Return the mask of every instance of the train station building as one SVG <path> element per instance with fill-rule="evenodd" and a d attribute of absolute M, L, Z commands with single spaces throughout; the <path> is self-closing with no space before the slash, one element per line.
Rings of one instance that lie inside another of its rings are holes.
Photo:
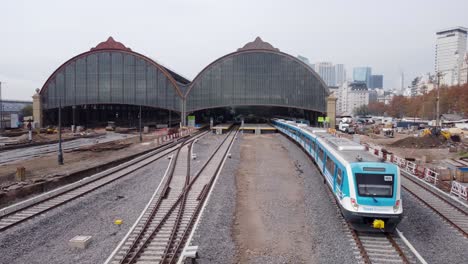
<path fill-rule="evenodd" d="M 195 116 L 197 122 L 204 122 L 212 118 L 219 118 L 223 121 L 239 118 L 268 118 L 274 116 L 292 116 L 307 119 L 313 123 L 327 112 L 328 87 L 316 72 L 297 58 L 281 51 L 258 37 L 237 50 L 217 59 L 204 68 L 192 81 L 142 54 L 138 53 L 110 37 L 105 41 L 100 43 L 95 47 L 66 61 L 55 70 L 33 97 L 34 107 L 34 119 L 42 125 L 57 124 L 60 109 L 62 125 L 70 125 L 99 126 L 111 121 L 127 125 L 137 125 L 140 109 L 143 122 L 147 125 L 166 123 L 185 123 L 188 115 Z"/>

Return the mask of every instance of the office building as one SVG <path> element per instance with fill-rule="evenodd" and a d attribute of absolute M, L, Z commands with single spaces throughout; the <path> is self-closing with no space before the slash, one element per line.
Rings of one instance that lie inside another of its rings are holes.
<path fill-rule="evenodd" d="M 440 74 L 440 85 L 445 85 L 450 86 L 460 84 L 460 72 L 462 67 L 464 56 L 467 46 L 467 28 L 461 27 L 455 27 L 439 31 L 436 34 L 437 38 L 436 42 L 435 65 L 435 72 Z"/>
<path fill-rule="evenodd" d="M 354 82 L 361 82 L 366 83 L 367 87 L 370 87 L 370 78 L 372 74 L 372 72 L 371 67 L 355 67 L 353 70 L 353 78 Z"/>
<path fill-rule="evenodd" d="M 298 59 L 306 64 L 311 67 L 314 68 L 314 65 L 310 63 L 309 59 L 306 57 L 299 55 L 297 57 Z"/>
<path fill-rule="evenodd" d="M 328 86 L 336 86 L 336 82 L 335 67 L 331 62 L 316 62 L 314 66 L 315 70 L 325 82 Z"/>
<path fill-rule="evenodd" d="M 370 82 L 368 88 L 370 89 L 383 88 L 383 75 L 371 75 L 370 78 Z"/>
<path fill-rule="evenodd" d="M 336 78 L 335 76 L 336 86 L 342 86 L 346 80 L 346 70 L 344 64 L 336 64 L 335 67 L 335 72 Z"/>
<path fill-rule="evenodd" d="M 363 105 L 369 105 L 369 90 L 364 82 L 345 82 L 340 88 L 338 92 L 337 109 L 337 113 L 340 115 L 354 115 L 354 110 L 359 107 Z"/>

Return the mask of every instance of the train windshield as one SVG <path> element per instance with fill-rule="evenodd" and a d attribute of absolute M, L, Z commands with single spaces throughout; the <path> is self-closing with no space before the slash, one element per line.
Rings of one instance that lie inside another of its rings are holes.
<path fill-rule="evenodd" d="M 360 173 L 356 173 L 356 181 L 358 188 L 358 192 L 359 196 L 364 197 L 393 197 L 393 192 L 394 174 L 382 174 Z"/>

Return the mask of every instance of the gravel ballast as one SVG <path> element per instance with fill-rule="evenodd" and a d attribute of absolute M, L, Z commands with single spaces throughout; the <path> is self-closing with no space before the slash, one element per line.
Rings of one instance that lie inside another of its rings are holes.
<path fill-rule="evenodd" d="M 403 190 L 402 195 L 404 213 L 404 217 L 397 228 L 399 229 L 414 247 L 428 263 L 463 263 L 463 259 L 468 261 L 468 239 L 464 238 L 462 234 L 448 223 L 432 210 L 424 205 L 412 195 Z"/>
<path fill-rule="evenodd" d="M 92 192 L 84 196 L 10 229 L 0 234 L 0 263 L 103 263 L 127 233 L 143 210 L 159 184 L 169 163 L 168 158 L 164 157 L 159 160 L 106 186 Z M 203 164 L 217 144 L 210 144 L 210 135 L 200 139 L 196 146 L 198 164 Z M 76 249 L 69 246 L 68 241 L 78 235 L 88 235 L 93 237 L 87 249 Z M 121 227 L 114 225 L 115 219 L 122 219 L 123 223 Z M 198 170 L 201 165 L 194 164 L 193 169 Z"/>
<path fill-rule="evenodd" d="M 197 263 L 235 263 L 236 250 L 236 246 L 233 240 L 232 227 L 234 223 L 234 218 L 236 202 L 235 173 L 238 168 L 240 159 L 240 136 L 234 142 L 230 152 L 231 158 L 226 159 L 224 166 L 216 182 L 202 217 L 191 242 L 191 245 L 199 246 L 198 251 L 200 257 L 197 259 Z M 189 260 L 185 263 L 191 263 Z"/>
<path fill-rule="evenodd" d="M 306 213 L 312 242 L 311 246 L 313 254 L 313 263 L 356 263 L 354 256 L 354 250 L 351 243 L 344 235 L 343 226 L 336 208 L 327 193 L 327 187 L 322 176 L 312 161 L 303 150 L 284 136 L 278 136 L 278 142 L 288 150 L 289 158 L 296 163 L 296 173 L 302 180 L 304 185 Z"/>
<path fill-rule="evenodd" d="M 248 263 L 354 263 L 355 261 L 351 244 L 343 235 L 342 224 L 337 216 L 337 209 L 328 199 L 323 179 L 308 156 L 297 146 L 282 135 L 276 134 L 265 136 L 271 138 L 269 144 L 276 144 L 285 149 L 289 159 L 269 161 L 280 164 L 284 162 L 294 163 L 295 171 L 291 171 L 292 177 L 297 176 L 304 189 L 304 201 L 297 201 L 305 204 L 306 226 L 308 240 L 312 242 L 306 245 L 311 253 L 310 258 L 305 261 L 290 255 L 279 255 L 274 252 L 257 252 L 250 257 Z M 243 162 L 240 156 L 240 144 L 246 144 L 241 136 L 232 149 L 232 158 L 226 164 L 214 189 L 193 240 L 191 244 L 199 246 L 199 259 L 196 263 L 240 263 L 240 254 L 252 254 L 251 249 L 241 249 L 234 239 L 234 230 L 242 227 L 236 226 L 236 202 L 239 198 L 236 188 L 236 174 Z M 272 210 L 276 207 L 279 212 L 270 212 L 276 215 L 281 213 L 281 203 L 267 207 Z M 259 162 L 257 169 L 261 170 L 263 166 L 272 166 L 269 162 Z M 287 219 L 295 215 L 277 215 L 287 223 Z M 251 137 L 254 135 L 245 135 Z"/>
<path fill-rule="evenodd" d="M 169 159 L 163 158 L 148 166 L 78 199 L 28 221 L 4 232 L 0 236 L 2 263 L 102 263 L 115 248 L 144 208 L 162 178 L 169 163 Z M 68 245 L 68 241 L 77 235 L 87 235 L 92 236 L 92 241 L 86 250 L 73 248 Z M 117 219 L 122 219 L 123 223 L 120 228 L 113 223 Z"/>

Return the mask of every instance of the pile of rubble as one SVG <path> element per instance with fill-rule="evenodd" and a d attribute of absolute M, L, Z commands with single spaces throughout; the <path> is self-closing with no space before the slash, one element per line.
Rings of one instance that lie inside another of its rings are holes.
<path fill-rule="evenodd" d="M 127 147 L 131 145 L 133 143 L 126 142 L 122 142 L 110 141 L 112 142 L 108 142 L 91 145 L 82 147 L 72 150 L 73 151 L 83 151 L 100 152 L 112 150 L 119 150 Z"/>
<path fill-rule="evenodd" d="M 432 135 L 426 135 L 428 136 L 418 137 L 410 137 L 404 138 L 393 143 L 389 145 L 393 147 L 410 148 L 417 148 L 421 149 L 426 148 L 444 148 L 448 147 L 447 144 L 448 142 L 445 140 L 443 140 L 439 137 Z"/>

